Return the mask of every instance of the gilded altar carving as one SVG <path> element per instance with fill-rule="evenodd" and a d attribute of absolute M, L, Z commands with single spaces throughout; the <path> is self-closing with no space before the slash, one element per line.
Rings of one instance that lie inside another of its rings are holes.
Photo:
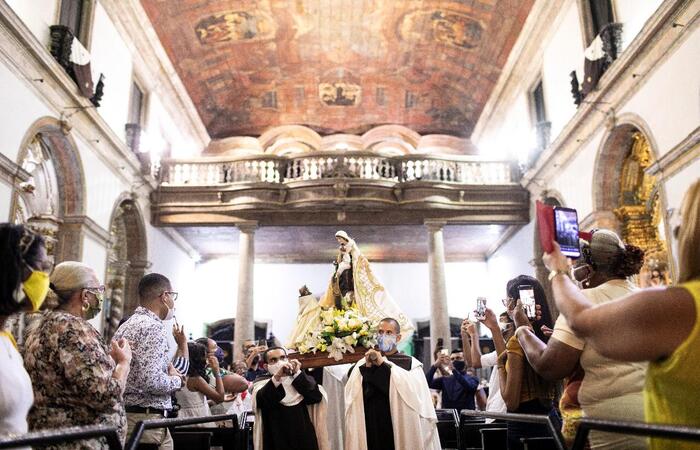
<path fill-rule="evenodd" d="M 623 164 L 620 180 L 619 205 L 615 212 L 621 224 L 622 237 L 625 242 L 642 248 L 646 253 L 645 264 L 640 275 L 641 285 L 648 285 L 650 277 L 656 272 L 662 279 L 667 279 L 667 257 L 665 244 L 660 235 L 659 229 L 661 221 L 658 186 L 655 177 L 649 175 L 644 171 L 654 162 L 649 142 L 641 132 L 635 132 L 632 137 L 630 152 Z"/>

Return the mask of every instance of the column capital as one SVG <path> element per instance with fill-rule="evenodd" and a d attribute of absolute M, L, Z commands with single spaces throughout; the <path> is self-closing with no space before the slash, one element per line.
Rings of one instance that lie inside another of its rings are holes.
<path fill-rule="evenodd" d="M 424 221 L 424 224 L 429 231 L 434 232 L 441 231 L 443 228 L 447 223 L 446 221 L 442 220 L 434 220 L 430 219 Z"/>
<path fill-rule="evenodd" d="M 258 222 L 256 221 L 243 221 L 245 222 L 240 222 L 236 224 L 236 227 L 243 233 L 251 234 L 254 233 L 258 226 Z"/>

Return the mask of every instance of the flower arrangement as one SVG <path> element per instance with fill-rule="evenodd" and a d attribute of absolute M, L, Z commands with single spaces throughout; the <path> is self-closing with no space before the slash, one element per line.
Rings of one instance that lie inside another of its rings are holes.
<path fill-rule="evenodd" d="M 366 348 L 371 348 L 377 345 L 375 326 L 366 318 L 360 315 L 356 309 L 352 308 L 338 310 L 333 307 L 320 313 L 321 322 L 318 328 L 309 334 L 307 338 L 297 346 L 300 354 L 322 352 L 328 352 L 328 357 L 338 361 L 342 359 L 344 353 L 355 353 L 354 347 L 359 346 Z"/>

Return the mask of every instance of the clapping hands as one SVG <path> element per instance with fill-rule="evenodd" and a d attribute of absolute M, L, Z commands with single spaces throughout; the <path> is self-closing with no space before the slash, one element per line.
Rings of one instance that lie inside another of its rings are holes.
<path fill-rule="evenodd" d="M 132 358 L 132 354 L 130 346 L 127 340 L 121 337 L 119 340 L 111 342 L 111 346 L 110 355 L 116 364 L 125 363 L 123 364 L 129 365 Z"/>

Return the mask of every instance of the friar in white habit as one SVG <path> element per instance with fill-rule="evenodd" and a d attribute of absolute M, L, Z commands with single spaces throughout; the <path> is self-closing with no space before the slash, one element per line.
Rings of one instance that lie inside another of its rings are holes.
<path fill-rule="evenodd" d="M 327 402 L 325 391 L 313 379 L 301 370 L 301 363 L 297 360 L 288 361 L 286 349 L 280 347 L 272 347 L 264 353 L 263 360 L 267 365 L 270 376 L 260 377 L 253 384 L 253 409 L 255 413 L 254 436 L 254 450 L 329 450 L 327 428 L 325 419 Z"/>
<path fill-rule="evenodd" d="M 351 370 L 345 390 L 345 450 L 396 450 L 411 449 L 436 450 L 441 449 L 437 428 L 437 418 L 421 363 L 416 359 L 397 351 L 396 345 L 400 338 L 400 325 L 394 318 L 384 318 L 378 325 L 378 350 L 369 350 L 365 355 Z"/>

